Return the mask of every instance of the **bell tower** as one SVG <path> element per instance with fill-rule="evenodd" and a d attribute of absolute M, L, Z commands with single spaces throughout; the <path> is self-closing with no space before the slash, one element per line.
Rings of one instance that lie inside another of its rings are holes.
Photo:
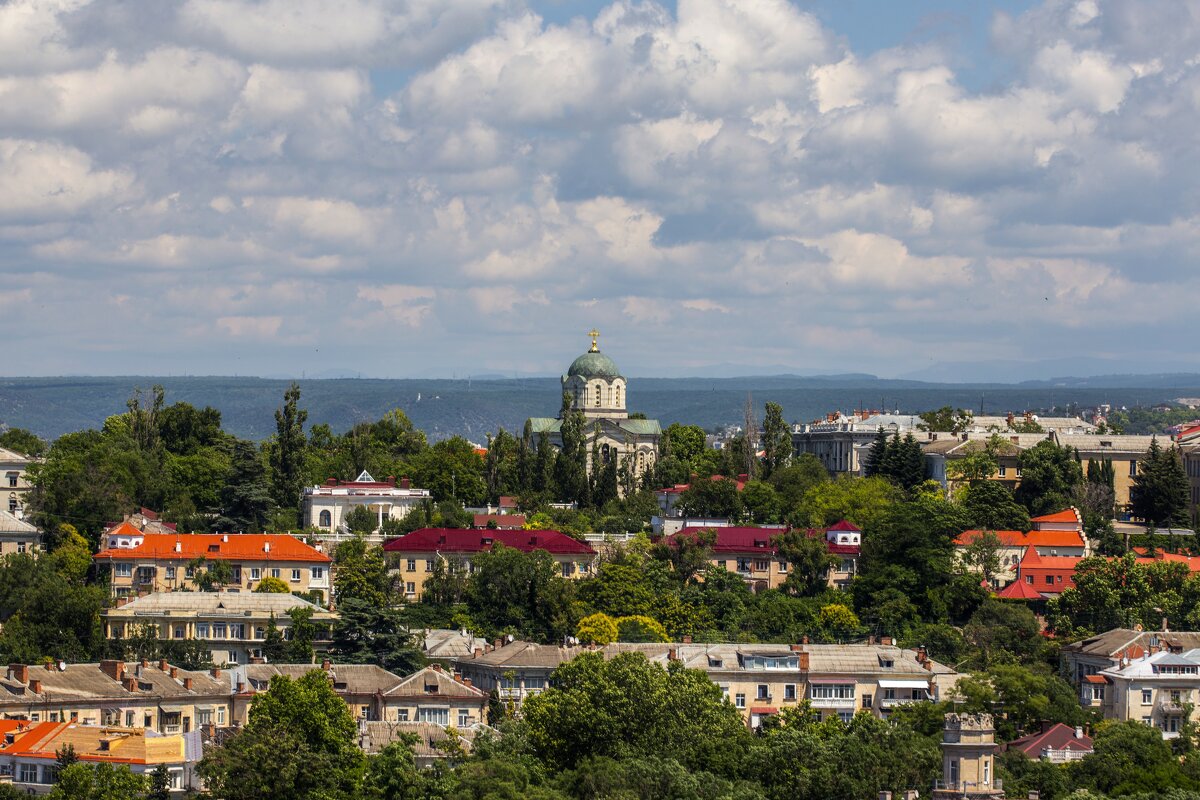
<path fill-rule="evenodd" d="M 943 764 L 942 778 L 937 781 L 932 795 L 935 800 L 1003 800 L 1005 796 L 1001 781 L 995 777 L 994 754 L 997 748 L 992 717 L 988 714 L 963 714 L 951 713 L 945 715 L 942 746 Z"/>

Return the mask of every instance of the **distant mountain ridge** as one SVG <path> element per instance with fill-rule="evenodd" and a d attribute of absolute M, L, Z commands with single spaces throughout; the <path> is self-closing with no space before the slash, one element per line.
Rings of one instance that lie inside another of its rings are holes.
<path fill-rule="evenodd" d="M 840 375 L 785 375 L 727 378 L 629 378 L 630 411 L 640 411 L 668 425 L 676 421 L 710 428 L 741 423 L 748 394 L 759 417 L 766 401 L 780 402 L 789 421 L 809 421 L 835 410 L 873 409 L 915 412 L 948 405 L 993 413 L 1078 404 L 1153 405 L 1181 396 L 1200 396 L 1200 375 L 1190 373 L 1028 381 L 1020 384 L 986 383 L 931 383 L 851 373 Z M 500 427 L 519 434 L 527 417 L 556 415 L 561 395 L 558 377 L 491 379 L 299 379 L 309 424 L 326 423 L 340 433 L 360 421 L 377 419 L 395 407 L 403 410 L 433 441 L 459 434 L 481 444 Z M 48 439 L 83 428 L 99 428 L 108 416 L 126 411 L 125 403 L 135 387 L 165 386 L 167 404 L 183 400 L 197 406 L 211 405 L 221 411 L 226 429 L 243 438 L 262 439 L 274 434 L 274 413 L 290 380 L 281 378 L 112 376 L 102 377 L 0 378 L 0 425 L 27 428 Z"/>

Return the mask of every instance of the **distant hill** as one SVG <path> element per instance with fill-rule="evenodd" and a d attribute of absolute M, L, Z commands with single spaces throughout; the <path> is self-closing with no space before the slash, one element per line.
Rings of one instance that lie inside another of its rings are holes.
<path fill-rule="evenodd" d="M 1153 405 L 1178 396 L 1200 396 L 1200 375 L 1150 376 L 1139 382 L 1135 376 L 1044 381 L 1021 384 L 940 384 L 852 375 L 819 376 L 784 375 L 734 378 L 630 378 L 630 408 L 662 421 L 697 424 L 709 429 L 742 420 L 748 393 L 759 416 L 766 401 L 780 402 L 789 421 L 808 421 L 836 409 L 849 411 L 860 407 L 914 412 L 949 405 L 994 413 L 1076 404 Z M 432 441 L 458 434 L 481 443 L 500 427 L 519 433 L 526 417 L 557 414 L 561 388 L 556 377 L 485 380 L 301 379 L 302 403 L 309 413 L 309 424 L 326 423 L 339 433 L 359 421 L 377 419 L 392 408 L 402 408 Z M 105 417 L 125 411 L 125 402 L 135 387 L 165 386 L 167 403 L 185 401 L 198 406 L 212 405 L 221 411 L 226 429 L 239 436 L 260 440 L 274 433 L 273 413 L 290 381 L 269 378 L 120 376 L 112 377 L 0 378 L 0 425 L 27 428 L 48 439 L 79 429 L 102 426 Z"/>

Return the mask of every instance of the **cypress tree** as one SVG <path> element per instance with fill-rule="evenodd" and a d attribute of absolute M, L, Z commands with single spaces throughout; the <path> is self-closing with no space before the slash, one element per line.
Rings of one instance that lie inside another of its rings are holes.
<path fill-rule="evenodd" d="M 1187 523 L 1187 510 L 1190 492 L 1190 486 L 1178 449 L 1174 446 L 1165 450 L 1159 446 L 1157 439 L 1153 438 L 1131 490 L 1131 498 L 1134 515 L 1156 526 L 1182 525 Z"/>
<path fill-rule="evenodd" d="M 888 446 L 888 437 L 881 425 L 878 430 L 875 438 L 867 454 L 863 467 L 864 477 L 871 477 L 880 474 L 882 465 Z"/>

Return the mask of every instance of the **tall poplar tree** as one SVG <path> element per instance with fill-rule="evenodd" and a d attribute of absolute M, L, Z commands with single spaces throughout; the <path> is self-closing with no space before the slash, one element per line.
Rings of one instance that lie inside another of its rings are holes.
<path fill-rule="evenodd" d="M 272 493 L 276 503 L 282 508 L 299 508 L 301 491 L 303 486 L 303 473 L 305 450 L 307 443 L 304 431 L 304 425 L 307 419 L 307 411 L 300 408 L 299 403 L 301 393 L 298 385 L 294 381 L 285 392 L 283 406 L 275 410 L 276 438 L 270 459 L 272 470 Z"/>

